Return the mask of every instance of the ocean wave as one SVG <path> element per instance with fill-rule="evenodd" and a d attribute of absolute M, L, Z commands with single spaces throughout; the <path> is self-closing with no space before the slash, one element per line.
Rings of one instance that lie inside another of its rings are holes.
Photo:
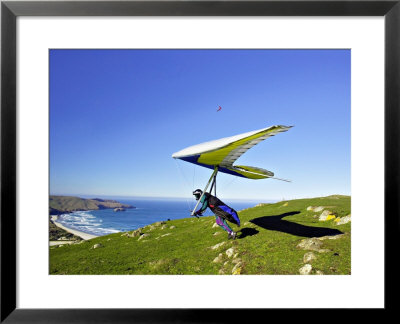
<path fill-rule="evenodd" d="M 116 233 L 121 232 L 120 230 L 109 228 L 97 228 L 95 229 L 103 232 L 112 233 Z"/>
<path fill-rule="evenodd" d="M 116 233 L 120 232 L 121 230 L 113 228 L 108 228 L 100 227 L 104 221 L 93 215 L 90 211 L 78 211 L 67 214 L 63 214 L 58 217 L 57 221 L 61 224 L 69 228 L 77 230 L 86 233 L 101 236 L 109 234 Z"/>

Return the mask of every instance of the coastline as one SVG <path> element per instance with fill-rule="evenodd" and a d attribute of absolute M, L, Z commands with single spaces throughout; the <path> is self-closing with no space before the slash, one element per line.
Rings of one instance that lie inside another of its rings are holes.
<path fill-rule="evenodd" d="M 68 232 L 80 237 L 84 240 L 89 240 L 98 237 L 98 236 L 90 234 L 85 233 L 77 230 L 66 227 L 63 225 L 57 222 L 58 216 L 56 215 L 51 215 L 51 221 L 57 226 L 63 229 Z"/>

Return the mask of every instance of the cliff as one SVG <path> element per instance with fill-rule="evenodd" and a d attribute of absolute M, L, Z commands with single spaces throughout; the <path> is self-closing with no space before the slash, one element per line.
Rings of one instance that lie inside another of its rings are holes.
<path fill-rule="evenodd" d="M 49 198 L 49 213 L 52 215 L 56 215 L 75 211 L 94 210 L 112 208 L 134 208 L 136 207 L 127 204 L 123 204 L 117 201 L 113 200 L 108 200 L 96 198 L 90 199 L 86 199 L 77 197 L 67 196 L 57 196 L 51 195 Z"/>

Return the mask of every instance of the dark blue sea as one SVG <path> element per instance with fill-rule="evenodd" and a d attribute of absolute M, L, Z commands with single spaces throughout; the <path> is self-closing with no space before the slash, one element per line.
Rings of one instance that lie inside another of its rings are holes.
<path fill-rule="evenodd" d="M 143 198 L 139 199 L 114 199 L 122 203 L 131 205 L 137 207 L 125 211 L 115 212 L 111 209 L 96 210 L 90 211 L 80 211 L 68 214 L 59 215 L 57 222 L 69 228 L 78 230 L 86 233 L 100 236 L 118 232 L 133 230 L 153 223 L 159 221 L 172 220 L 186 218 L 190 218 L 190 212 L 195 206 L 196 200 L 192 200 L 178 199 Z M 255 206 L 261 201 L 250 201 L 224 200 L 226 204 L 238 211 Z M 213 215 L 208 209 L 204 216 L 209 216 Z M 275 201 L 263 201 L 261 202 L 273 202 Z"/>

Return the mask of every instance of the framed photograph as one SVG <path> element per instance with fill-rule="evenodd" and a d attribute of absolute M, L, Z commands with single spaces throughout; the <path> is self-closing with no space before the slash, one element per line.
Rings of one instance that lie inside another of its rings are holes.
<path fill-rule="evenodd" d="M 2 163 L 1 232 L 1 320 L 7 322 L 170 322 L 227 321 L 227 317 L 246 316 L 255 309 L 260 316 L 269 309 L 393 309 L 394 301 L 389 296 L 396 280 L 390 257 L 398 231 L 399 99 L 399 25 L 400 5 L 398 1 L 131 1 L 117 2 L 43 1 L 3 1 L 1 8 L 2 41 L 1 148 Z"/>

